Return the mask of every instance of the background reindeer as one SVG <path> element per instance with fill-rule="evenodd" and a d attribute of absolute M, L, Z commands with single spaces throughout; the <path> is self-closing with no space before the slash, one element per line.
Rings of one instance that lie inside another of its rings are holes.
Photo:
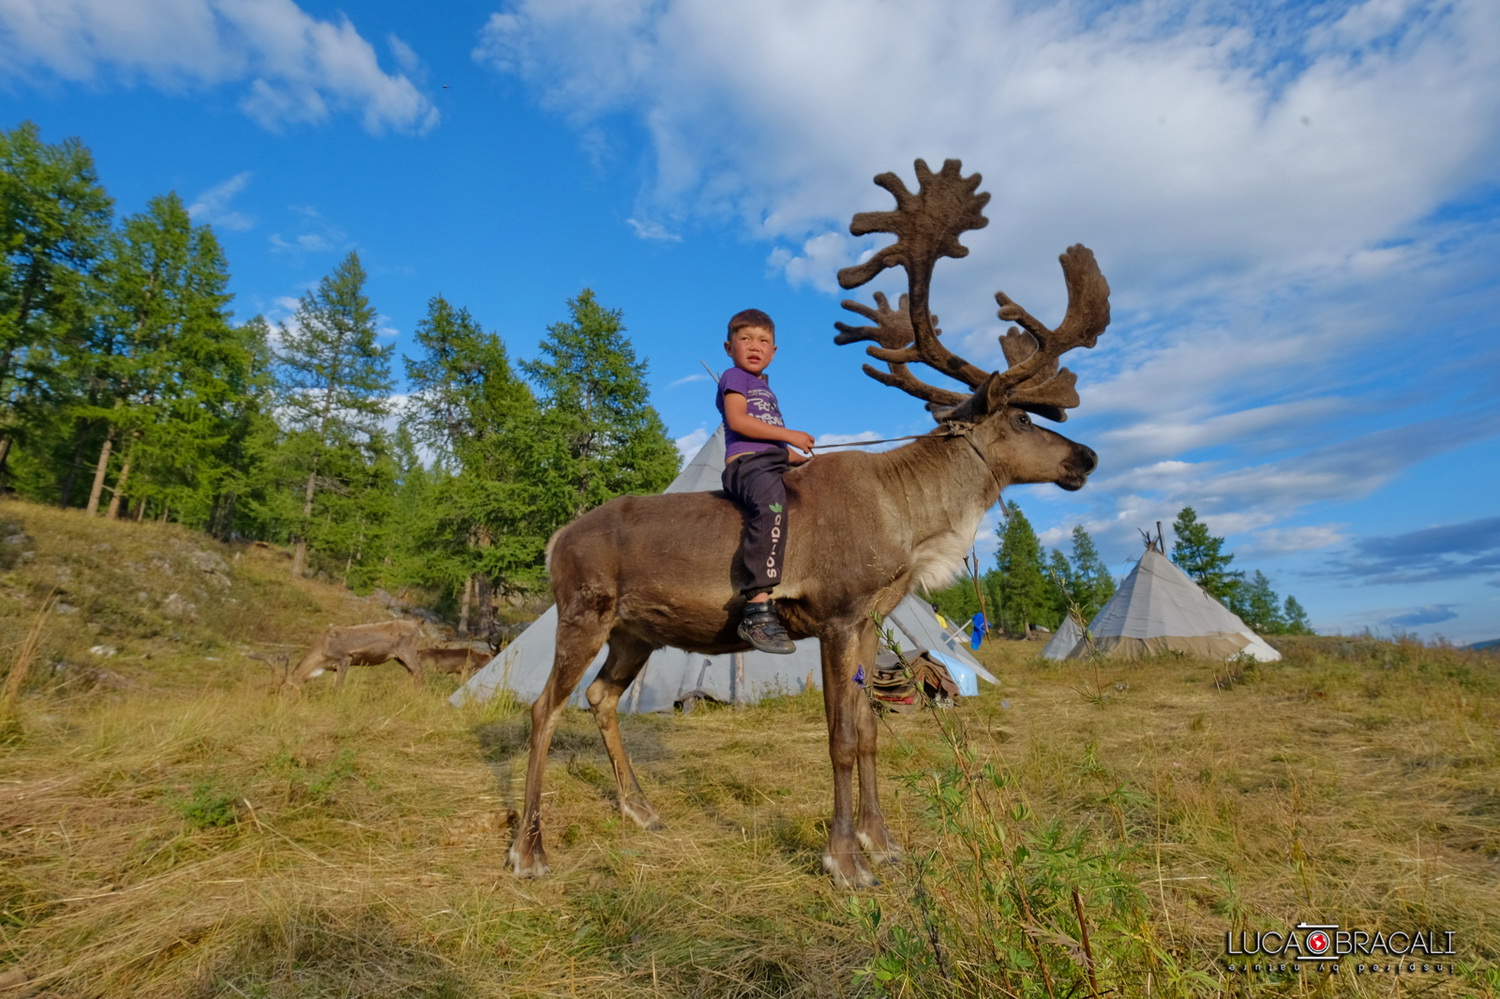
<path fill-rule="evenodd" d="M 940 587 L 956 576 L 984 513 L 1007 484 L 1053 482 L 1070 491 L 1081 487 L 1097 463 L 1093 451 L 1032 423 L 1030 412 L 1061 421 L 1078 400 L 1071 371 L 1057 369 L 1060 355 L 1077 346 L 1092 346 L 1109 321 L 1108 286 L 1088 249 L 1074 245 L 1061 258 L 1070 301 L 1062 324 L 1051 330 L 1001 293 L 999 317 L 1020 326 L 1001 338 L 1009 370 L 989 374 L 942 347 L 927 301 L 933 265 L 940 256 L 963 257 L 962 232 L 986 226 L 979 174 L 964 178 L 955 159 L 935 175 L 919 159 L 916 194 L 889 172 L 874 181 L 896 197 L 896 210 L 856 214 L 851 233 L 893 232 L 898 238 L 865 263 L 839 272 L 841 286 L 852 289 L 897 264 L 907 271 L 909 292 L 894 311 L 879 293 L 875 308 L 844 302 L 873 326 L 839 326 L 838 344 L 873 340 L 866 353 L 886 363 L 886 372 L 865 365 L 868 375 L 926 401 L 939 421 L 938 429 L 895 451 L 824 455 L 787 473 L 789 539 L 776 601 L 792 638 L 818 637 L 834 788 L 833 817 L 823 865 L 838 885 L 873 884 L 870 861 L 896 859 L 901 850 L 888 831 L 876 795 L 876 719 L 853 675 L 874 663 L 879 635 L 872 616 L 890 613 L 912 586 Z M 616 498 L 555 533 L 547 552 L 558 613 L 555 661 L 547 685 L 534 704 L 523 810 L 510 858 L 518 877 L 538 876 L 549 870 L 541 838 L 540 799 L 547 752 L 560 711 L 599 648 L 608 641 L 607 660 L 586 693 L 616 775 L 621 811 L 644 828 L 659 828 L 659 819 L 641 791 L 620 737 L 616 705 L 653 650 L 668 645 L 709 655 L 748 648 L 734 633 L 741 609 L 737 558 L 743 521 L 740 509 L 721 492 Z M 969 386 L 968 394 L 919 382 L 907 366 L 916 360 Z M 852 777 L 858 762 L 859 806 L 855 813 Z"/>

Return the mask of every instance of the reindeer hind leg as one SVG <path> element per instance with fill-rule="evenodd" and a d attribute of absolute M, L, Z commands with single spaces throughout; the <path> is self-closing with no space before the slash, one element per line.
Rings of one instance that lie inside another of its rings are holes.
<path fill-rule="evenodd" d="M 647 642 L 618 631 L 610 636 L 608 656 L 596 679 L 588 687 L 586 694 L 606 748 L 617 782 L 619 806 L 622 813 L 644 829 L 654 830 L 662 828 L 659 817 L 646 799 L 638 783 L 619 731 L 617 708 L 620 697 L 636 678 L 654 649 Z"/>
<path fill-rule="evenodd" d="M 554 664 L 545 687 L 531 707 L 532 722 L 523 806 L 519 825 L 509 855 L 515 875 L 521 878 L 542 876 L 550 872 L 542 842 L 540 812 L 541 791 L 547 756 L 559 716 L 569 697 L 608 635 L 611 622 L 599 614 L 564 615 L 560 607 L 555 645 Z"/>

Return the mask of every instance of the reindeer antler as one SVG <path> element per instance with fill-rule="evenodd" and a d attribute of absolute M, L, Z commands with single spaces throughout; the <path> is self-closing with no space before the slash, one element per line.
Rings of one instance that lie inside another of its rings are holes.
<path fill-rule="evenodd" d="M 908 306 L 908 296 L 904 293 L 899 297 L 897 309 L 891 309 L 884 293 L 875 292 L 875 310 L 853 300 L 844 300 L 842 307 L 874 321 L 874 326 L 852 326 L 843 322 L 833 324 L 840 332 L 835 339 L 836 344 L 842 345 L 865 340 L 875 341 L 879 345 L 866 348 L 868 354 L 886 362 L 889 372 L 883 372 L 869 364 L 862 365 L 864 372 L 879 382 L 900 389 L 937 407 L 957 406 L 966 396 L 961 393 L 927 384 L 916 378 L 907 366 L 907 361 L 920 359 L 909 346 L 915 338 Z M 934 336 L 940 336 L 942 331 L 936 327 L 938 317 L 929 313 Z M 969 366 L 982 379 L 987 376 L 980 369 Z"/>
<path fill-rule="evenodd" d="M 895 211 L 857 213 L 851 222 L 850 233 L 891 232 L 899 238 L 864 263 L 839 270 L 839 284 L 847 289 L 862 285 L 886 268 L 900 265 L 907 271 L 910 292 L 901 296 L 894 311 L 883 294 L 877 292 L 875 310 L 847 299 L 842 306 L 874 322 L 873 326 L 853 326 L 838 322 L 837 345 L 866 340 L 875 342 L 866 353 L 887 363 L 889 374 L 865 364 L 864 371 L 873 378 L 929 402 L 929 408 L 957 406 L 966 395 L 921 382 L 906 365 L 917 360 L 977 390 L 991 376 L 948 349 L 937 340 L 941 333 L 928 307 L 931 274 L 939 256 L 965 257 L 969 250 L 957 241 L 963 232 L 989 224 L 982 211 L 990 196 L 977 190 L 982 176 L 962 177 L 960 160 L 948 160 L 936 175 L 919 159 L 915 164 L 919 190 L 913 195 L 894 173 L 882 173 L 874 181 L 897 198 Z M 996 387 L 1007 394 L 1012 404 L 1054 420 L 1066 420 L 1066 410 L 1078 404 L 1074 374 L 1057 366 L 1060 355 L 1080 345 L 1092 347 L 1109 321 L 1108 286 L 1090 250 L 1077 244 L 1060 257 L 1070 298 L 1066 315 L 1056 330 L 1049 329 L 1003 293 L 996 293 L 1000 319 L 1019 324 L 1000 339 L 1009 367 Z"/>
<path fill-rule="evenodd" d="M 896 198 L 895 211 L 856 213 L 849 228 L 853 236 L 885 231 L 897 235 L 898 241 L 879 250 L 866 263 L 839 270 L 839 284 L 847 290 L 862 285 L 886 268 L 900 265 L 907 271 L 909 295 L 902 295 L 897 311 L 890 310 L 879 296 L 880 310 L 875 313 L 848 301 L 844 306 L 877 321 L 877 328 L 861 327 L 859 332 L 842 325 L 838 344 L 871 338 L 881 345 L 868 347 L 866 353 L 886 362 L 892 374 L 883 377 L 868 366 L 864 369 L 885 384 L 892 384 L 930 402 L 953 405 L 951 398 L 963 399 L 960 394 L 919 381 L 904 365 L 917 360 L 976 389 L 988 374 L 939 344 L 936 323 L 928 308 L 931 273 L 940 256 L 962 258 L 970 252 L 958 241 L 962 232 L 982 228 L 989 222 L 981 212 L 991 196 L 976 191 L 982 179 L 978 173 L 964 179 L 959 160 L 947 159 L 939 173 L 933 174 L 923 159 L 915 162 L 918 190 L 914 195 L 894 172 L 881 173 L 873 180 Z"/>
<path fill-rule="evenodd" d="M 1018 324 L 1000 339 L 1009 368 L 1001 375 L 1002 385 L 1009 388 L 1011 403 L 1059 422 L 1066 421 L 1066 409 L 1077 406 L 1076 377 L 1069 369 L 1057 367 L 1060 355 L 1078 346 L 1093 347 L 1110 320 L 1108 285 L 1091 250 L 1078 243 L 1059 256 L 1068 290 L 1068 306 L 1063 321 L 1052 331 L 1002 292 L 997 292 L 998 318 Z"/>

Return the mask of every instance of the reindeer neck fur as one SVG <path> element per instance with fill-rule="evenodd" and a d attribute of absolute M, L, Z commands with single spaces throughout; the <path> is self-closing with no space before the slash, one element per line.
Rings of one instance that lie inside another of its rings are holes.
<path fill-rule="evenodd" d="M 903 447 L 876 455 L 882 460 L 881 479 L 902 501 L 913 586 L 930 591 L 948 585 L 960 572 L 985 512 L 998 500 L 1003 480 L 996 477 L 975 446 L 947 427 Z"/>

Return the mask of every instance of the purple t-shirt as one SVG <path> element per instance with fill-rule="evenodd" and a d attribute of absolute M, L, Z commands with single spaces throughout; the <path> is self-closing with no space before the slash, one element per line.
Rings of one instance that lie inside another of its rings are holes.
<path fill-rule="evenodd" d="M 736 366 L 731 366 L 718 381 L 716 404 L 722 418 L 725 412 L 724 397 L 725 392 L 735 392 L 746 397 L 747 414 L 773 426 L 784 427 L 777 400 L 766 379 L 754 375 Z M 758 440 L 744 437 L 730 428 L 725 422 L 726 459 L 742 454 L 762 452 L 775 448 L 787 448 L 783 442 Z"/>

